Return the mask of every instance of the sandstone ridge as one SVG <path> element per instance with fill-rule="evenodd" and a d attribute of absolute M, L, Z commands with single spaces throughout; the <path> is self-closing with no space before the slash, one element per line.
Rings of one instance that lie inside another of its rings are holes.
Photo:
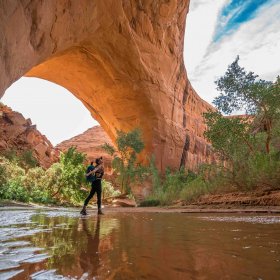
<path fill-rule="evenodd" d="M 0 133 L 1 137 L 0 142 L 0 153 L 6 153 L 4 152 L 14 151 L 20 154 L 25 151 L 32 151 L 34 156 L 37 160 L 40 166 L 47 168 L 54 162 L 58 160 L 59 155 L 59 151 L 55 149 L 47 138 L 43 135 L 36 129 L 36 125 L 32 125 L 31 119 L 25 119 L 20 113 L 13 111 L 8 107 L 0 103 Z"/>

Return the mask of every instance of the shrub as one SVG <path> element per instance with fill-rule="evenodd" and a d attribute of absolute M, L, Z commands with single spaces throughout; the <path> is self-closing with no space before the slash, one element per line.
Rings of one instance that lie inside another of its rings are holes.
<path fill-rule="evenodd" d="M 67 201 L 73 204 L 77 204 L 81 202 L 85 197 L 85 193 L 81 190 L 81 186 L 85 183 L 85 166 L 84 168 L 85 155 L 77 151 L 76 148 L 70 147 L 66 152 L 61 154 L 60 159 L 58 163 L 52 165 L 47 171 L 49 178 L 47 179 L 47 183 L 49 190 L 52 190 L 52 197 L 62 202 Z"/>
<path fill-rule="evenodd" d="M 6 199 L 19 201 L 23 202 L 27 202 L 30 200 L 29 195 L 29 194 L 26 189 L 26 188 L 23 187 L 20 180 L 10 180 L 8 184 L 7 183 L 3 189 L 2 189 L 0 194 L 1 198 Z"/>
<path fill-rule="evenodd" d="M 148 198 L 146 199 L 145 200 L 140 202 L 139 206 L 142 207 L 146 207 L 159 206 L 161 203 L 159 199 Z"/>
<path fill-rule="evenodd" d="M 127 133 L 121 131 L 117 131 L 116 148 L 106 142 L 101 148 L 113 157 L 112 165 L 118 175 L 117 182 L 120 186 L 120 188 L 122 193 L 130 193 L 131 188 L 131 184 L 136 182 L 137 180 L 141 180 L 144 172 L 145 174 L 145 168 L 138 163 L 137 162 L 137 156 L 144 148 L 144 143 L 142 139 L 141 131 L 139 129 L 135 129 Z"/>
<path fill-rule="evenodd" d="M 111 183 L 105 180 L 102 180 L 102 193 L 103 199 L 105 198 L 117 196 L 121 194 L 121 192 L 120 191 L 115 189 Z"/>
<path fill-rule="evenodd" d="M 181 193 L 192 181 L 196 179 L 196 175 L 193 172 L 182 169 L 175 172 L 171 172 L 168 168 L 166 171 L 165 177 L 160 180 L 159 177 L 155 180 L 156 184 L 153 187 L 152 193 L 143 201 L 140 204 L 140 206 L 150 206 L 165 205 L 169 205 L 181 198 Z M 156 170 L 152 162 L 151 167 L 152 172 L 157 176 L 158 176 L 158 173 L 154 171 Z"/>

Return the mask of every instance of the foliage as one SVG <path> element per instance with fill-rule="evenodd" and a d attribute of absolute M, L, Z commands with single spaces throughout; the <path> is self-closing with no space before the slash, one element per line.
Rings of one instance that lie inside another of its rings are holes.
<path fill-rule="evenodd" d="M 19 180 L 11 180 L 9 183 L 8 187 L 4 189 L 2 189 L 0 194 L 1 198 L 11 200 L 15 200 L 24 202 L 28 202 L 29 200 L 29 196 L 27 191 L 23 186 Z"/>
<path fill-rule="evenodd" d="M 233 160 L 234 155 L 239 154 L 243 154 L 247 156 L 254 151 L 256 143 L 255 136 L 249 133 L 250 127 L 248 118 L 231 118 L 225 117 L 219 112 L 209 112 L 204 115 L 205 117 L 205 122 L 207 126 L 207 129 L 204 134 L 207 139 L 211 142 L 212 146 L 216 152 L 220 155 L 222 160 Z"/>
<path fill-rule="evenodd" d="M 22 152 L 19 157 L 19 161 L 22 165 L 22 167 L 26 169 L 35 167 L 39 165 L 37 160 L 34 156 L 32 151 L 31 150 L 27 150 L 23 152 Z"/>
<path fill-rule="evenodd" d="M 40 167 L 35 167 L 26 169 L 21 167 L 23 164 L 26 168 L 26 163 L 30 157 L 30 153 L 25 154 L 26 157 L 19 157 L 10 152 L 8 158 L 4 157 L 0 157 L 0 175 L 1 179 L 0 190 L 0 198 L 23 201 L 26 202 L 31 201 L 39 203 L 55 203 L 68 202 L 72 204 L 76 204 L 83 200 L 85 196 L 84 192 L 81 190 L 81 186 L 84 182 L 84 177 L 85 169 L 83 163 L 85 159 L 85 155 L 77 152 L 75 148 L 71 148 L 60 156 L 60 161 L 52 165 L 49 169 L 45 170 Z"/>
<path fill-rule="evenodd" d="M 21 152 L 17 152 L 17 151 L 12 149 L 4 152 L 3 151 L 3 156 L 9 160 L 10 161 L 16 163 L 20 166 L 25 169 L 27 169 L 38 166 L 38 162 L 36 158 L 34 156 L 32 151 L 30 150 L 26 150 Z"/>
<path fill-rule="evenodd" d="M 27 190 L 24 188 L 22 183 L 24 178 L 25 170 L 19 166 L 17 164 L 15 161 L 10 161 L 4 157 L 0 157 L 1 175 L 2 178 L 0 186 L 0 198 L 12 200 L 16 200 L 24 202 L 28 202 L 29 199 Z"/>
<path fill-rule="evenodd" d="M 15 150 L 11 149 L 4 151 L 2 155 L 4 157 L 10 161 L 13 162 L 18 162 L 18 158 L 17 153 Z"/>
<path fill-rule="evenodd" d="M 24 178 L 23 184 L 29 194 L 30 200 L 37 203 L 53 203 L 55 202 L 53 198 L 51 196 L 51 192 L 49 188 L 47 186 L 47 182 L 48 182 L 50 178 L 47 173 L 43 168 L 39 167 L 35 167 L 35 168 L 28 169 Z"/>
<path fill-rule="evenodd" d="M 193 172 L 189 171 L 185 171 L 183 168 L 178 171 L 172 172 L 167 168 L 164 178 L 160 178 L 159 175 L 153 175 L 159 177 L 153 182 L 157 182 L 153 187 L 152 193 L 142 202 L 141 202 L 140 206 L 148 206 L 167 205 L 171 204 L 176 200 L 180 199 L 182 191 L 197 177 Z M 154 167 L 152 163 L 149 169 L 153 171 Z"/>
<path fill-rule="evenodd" d="M 59 162 L 52 164 L 52 166 L 46 170 L 40 167 L 31 167 L 27 168 L 27 165 L 22 163 L 23 157 L 19 157 L 13 152 L 8 153 L 8 157 L 0 157 L 0 198 L 5 199 L 23 201 L 21 202 L 52 203 L 77 205 L 84 201 L 87 194 L 81 187 L 86 184 L 85 179 L 85 166 L 84 168 L 85 155 L 78 152 L 75 148 L 71 147 L 65 153 L 61 153 Z M 103 181 L 103 196 L 115 196 L 121 193 L 114 189 L 112 185 L 109 182 Z M 28 154 L 27 159 L 29 158 L 30 154 Z"/>
<path fill-rule="evenodd" d="M 102 146 L 103 150 L 104 150 L 113 157 L 112 165 L 118 174 L 117 181 L 120 185 L 122 193 L 129 193 L 130 191 L 131 184 L 138 180 L 141 180 L 142 176 L 145 172 L 145 168 L 138 163 L 137 162 L 137 156 L 144 148 L 144 144 L 142 138 L 141 132 L 139 129 L 135 129 L 127 133 L 121 131 L 117 131 L 116 148 L 111 145 L 107 143 Z"/>
<path fill-rule="evenodd" d="M 277 122 L 279 122 L 280 114 L 280 77 L 278 76 L 275 82 L 267 81 L 260 79 L 252 72 L 246 72 L 244 68 L 240 67 L 238 63 L 240 57 L 237 57 L 235 61 L 229 66 L 224 76 L 220 78 L 216 81 L 218 91 L 220 92 L 220 95 L 214 99 L 214 103 L 219 110 L 227 114 L 230 114 L 237 111 L 244 111 L 251 116 L 252 121 L 250 126 L 251 130 L 247 130 L 247 133 L 255 133 L 262 131 L 266 134 L 265 141 L 265 148 L 267 153 L 269 153 L 274 129 Z"/>
<path fill-rule="evenodd" d="M 173 173 L 167 170 L 164 178 L 160 178 L 154 165 L 150 165 L 150 172 L 153 176 L 153 186 L 152 193 L 140 205 L 144 206 L 167 205 L 179 200 L 191 202 L 205 194 L 235 190 L 251 190 L 257 187 L 279 188 L 280 178 L 280 81 L 279 77 L 273 82 L 261 80 L 252 72 L 247 72 L 238 65 L 239 57 L 230 65 L 224 76 L 217 80 L 216 85 L 221 94 L 213 101 L 219 111 L 210 111 L 204 115 L 207 128 L 205 136 L 212 144 L 213 151 L 220 156 L 216 164 L 201 166 L 197 175 L 181 170 Z M 229 114 L 242 110 L 247 115 L 237 116 L 223 116 L 221 112 Z"/>
<path fill-rule="evenodd" d="M 144 199 L 146 200 L 141 201 L 139 205 L 141 207 L 148 207 L 159 206 L 161 203 L 162 202 L 158 199 L 152 197 L 154 196 L 150 196 L 146 198 Z"/>
<path fill-rule="evenodd" d="M 105 180 L 102 180 L 102 197 L 105 198 L 114 197 L 120 195 L 121 193 L 120 191 L 115 189 L 112 184 L 112 183 L 109 182 Z"/>
<path fill-rule="evenodd" d="M 57 197 L 61 200 L 69 201 L 74 204 L 84 199 L 84 193 L 81 189 L 82 184 L 85 183 L 84 175 L 85 173 L 84 160 L 85 162 L 85 155 L 76 151 L 76 148 L 70 147 L 66 152 L 61 154 L 60 159 L 58 163 L 52 165 L 47 172 L 49 176 L 49 186 L 51 186 L 52 193 L 52 197 Z"/>
<path fill-rule="evenodd" d="M 251 189 L 258 186 L 264 186 L 277 187 L 280 181 L 279 178 L 280 169 L 278 154 L 280 153 L 279 149 L 280 129 L 280 81 L 279 76 L 275 83 L 258 79 L 256 75 L 252 72 L 247 72 L 238 65 L 239 56 L 229 67 L 225 75 L 216 81 L 217 88 L 220 92 L 219 96 L 215 98 L 214 103 L 220 111 L 228 114 L 240 110 L 244 110 L 248 115 L 226 117 L 220 112 L 209 112 L 204 115 L 207 128 L 204 136 L 211 142 L 215 152 L 219 155 L 222 161 L 226 160 L 222 166 L 217 166 L 216 169 L 220 169 L 219 176 L 223 177 L 240 189 Z"/>

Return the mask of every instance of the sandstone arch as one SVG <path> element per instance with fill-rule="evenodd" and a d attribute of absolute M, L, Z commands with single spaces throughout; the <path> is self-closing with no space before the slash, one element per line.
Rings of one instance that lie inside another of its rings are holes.
<path fill-rule="evenodd" d="M 173 0 L 168 1 L 154 0 L 147 1 L 123 0 L 82 0 L 42 1 L 2 0 L 0 4 L 0 65 L 2 70 L 0 74 L 0 97 L 4 94 L 5 89 L 23 75 L 43 78 L 61 85 L 66 88 L 82 101 L 107 132 L 113 140 L 117 129 L 128 130 L 138 125 L 142 129 L 146 146 L 143 156 L 152 154 L 156 156 L 157 166 L 162 170 L 168 166 L 175 168 L 187 165 L 188 168 L 194 168 L 199 162 L 211 159 L 209 149 L 201 134 L 204 128 L 199 114 L 210 106 L 200 99 L 191 87 L 187 77 L 183 61 L 183 46 L 185 22 L 189 1 Z"/>

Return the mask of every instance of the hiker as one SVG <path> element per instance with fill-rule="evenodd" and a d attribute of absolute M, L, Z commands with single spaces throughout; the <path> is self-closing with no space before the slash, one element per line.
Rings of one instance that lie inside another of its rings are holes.
<path fill-rule="evenodd" d="M 90 193 L 86 199 L 84 203 L 84 205 L 80 213 L 83 215 L 87 215 L 86 208 L 91 198 L 94 196 L 95 192 L 97 193 L 97 196 L 98 214 L 101 215 L 104 213 L 101 211 L 101 194 L 102 192 L 101 181 L 104 174 L 104 170 L 102 157 L 96 159 L 96 164 L 94 167 L 92 161 L 91 164 L 87 169 L 87 174 L 86 172 L 87 180 L 91 182 L 91 189 Z"/>

